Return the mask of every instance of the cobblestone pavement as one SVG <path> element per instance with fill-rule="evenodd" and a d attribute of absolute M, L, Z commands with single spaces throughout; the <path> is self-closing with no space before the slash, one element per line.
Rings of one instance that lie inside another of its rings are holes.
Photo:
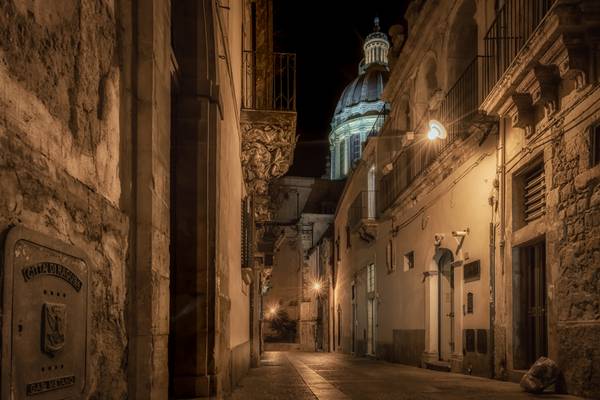
<path fill-rule="evenodd" d="M 523 392 L 517 384 L 458 374 L 433 371 L 375 360 L 332 353 L 267 352 L 264 357 L 263 366 L 251 370 L 231 396 L 232 400 L 268 399 L 291 400 L 317 399 L 321 400 L 366 399 L 380 400 L 395 399 L 426 400 L 433 399 L 457 400 L 484 399 L 489 400 L 504 399 L 579 399 L 571 396 L 548 394 L 536 396 Z"/>

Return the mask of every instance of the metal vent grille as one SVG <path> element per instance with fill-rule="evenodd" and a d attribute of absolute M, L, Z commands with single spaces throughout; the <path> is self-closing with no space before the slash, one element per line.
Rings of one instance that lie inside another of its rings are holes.
<path fill-rule="evenodd" d="M 526 176 L 525 181 L 524 193 L 525 211 L 525 222 L 529 222 L 538 218 L 539 218 L 545 214 L 545 177 L 543 165 L 538 166 Z"/>

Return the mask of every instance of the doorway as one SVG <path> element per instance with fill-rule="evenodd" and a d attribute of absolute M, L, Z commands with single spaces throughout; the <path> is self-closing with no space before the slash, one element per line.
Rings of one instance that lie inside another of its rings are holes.
<path fill-rule="evenodd" d="M 367 268 L 367 330 L 366 334 L 367 348 L 367 355 L 375 355 L 375 334 L 376 312 L 376 303 L 377 305 L 375 286 L 375 264 L 369 264 Z"/>
<path fill-rule="evenodd" d="M 367 305 L 367 355 L 375 355 L 374 336 L 375 338 L 374 332 L 374 328 L 375 302 L 375 298 L 369 298 Z"/>
<path fill-rule="evenodd" d="M 444 361 L 448 361 L 454 350 L 454 274 L 452 266 L 452 255 L 446 252 L 441 258 L 438 264 L 439 277 L 438 282 L 438 338 L 439 360 Z"/>
<path fill-rule="evenodd" d="M 528 369 L 539 357 L 548 355 L 547 303 L 546 267 L 545 262 L 545 242 L 541 241 L 536 243 L 518 248 L 518 263 L 513 281 L 514 290 L 516 295 L 514 299 L 515 303 L 516 340 L 515 369 Z"/>
<path fill-rule="evenodd" d="M 354 283 L 352 283 L 351 290 L 352 299 L 351 300 L 352 313 L 351 318 L 351 353 L 354 354 L 355 352 L 355 346 L 356 318 L 356 297 L 355 299 L 356 291 L 356 287 Z"/>

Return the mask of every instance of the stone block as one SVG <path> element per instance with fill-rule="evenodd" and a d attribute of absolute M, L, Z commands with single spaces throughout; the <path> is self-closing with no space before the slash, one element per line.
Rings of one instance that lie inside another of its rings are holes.
<path fill-rule="evenodd" d="M 551 359 L 544 357 L 540 357 L 523 377 L 520 383 L 521 387 L 526 391 L 533 393 L 542 393 L 546 388 L 555 383 L 559 376 L 560 372 L 556 363 Z"/>
<path fill-rule="evenodd" d="M 597 367 L 600 363 L 600 352 L 598 352 L 598 343 L 600 343 L 600 324 L 595 324 L 590 324 L 564 325 L 559 325 L 557 332 L 560 350 L 558 360 L 560 366 L 564 374 L 564 381 L 565 389 L 570 393 L 577 395 L 593 398 L 600 398 L 600 371 Z"/>

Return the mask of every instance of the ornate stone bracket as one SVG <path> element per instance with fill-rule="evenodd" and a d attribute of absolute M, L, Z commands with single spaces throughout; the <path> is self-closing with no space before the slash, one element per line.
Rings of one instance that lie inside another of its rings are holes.
<path fill-rule="evenodd" d="M 358 229 L 358 234 L 360 238 L 368 243 L 374 242 L 377 238 L 377 224 L 368 222 L 362 220 Z"/>
<path fill-rule="evenodd" d="M 262 111 L 256 110 L 243 110 L 241 115 L 242 147 L 241 161 L 248 192 L 254 196 L 255 218 L 257 222 L 270 220 L 271 212 L 269 205 L 269 184 L 272 180 L 281 176 L 286 173 L 293 160 L 293 153 L 297 139 L 296 134 L 296 113 L 292 112 Z"/>
<path fill-rule="evenodd" d="M 529 92 L 532 98 L 532 105 L 535 106 L 541 105 L 544 109 L 546 118 L 551 116 L 558 110 L 558 93 L 560 81 L 557 67 L 552 65 L 545 66 L 541 65 L 537 65 L 532 69 L 533 77 Z"/>
<path fill-rule="evenodd" d="M 571 79 L 575 81 L 576 89 L 580 89 L 586 85 L 588 80 L 588 68 L 589 64 L 588 55 L 588 48 L 583 38 L 575 36 L 569 36 L 562 34 L 558 43 L 562 42 L 563 50 L 557 61 L 559 68 L 561 79 Z"/>
<path fill-rule="evenodd" d="M 534 116 L 534 109 L 532 100 L 532 96 L 528 93 L 514 93 L 507 101 L 500 113 L 502 115 L 507 114 L 510 118 L 512 122 L 512 126 L 525 129 L 527 137 L 533 132 Z"/>

